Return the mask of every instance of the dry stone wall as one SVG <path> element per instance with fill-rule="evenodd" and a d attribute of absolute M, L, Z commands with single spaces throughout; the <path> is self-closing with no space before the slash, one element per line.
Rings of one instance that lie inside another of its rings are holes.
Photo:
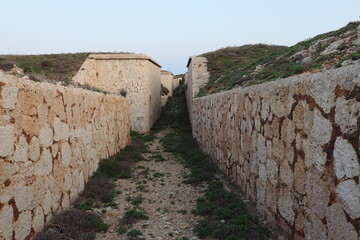
<path fill-rule="evenodd" d="M 257 205 L 259 209 L 288 233 L 291 239 L 347 239 L 358 240 L 360 231 L 360 115 L 360 64 L 313 74 L 304 74 L 256 86 L 233 90 L 200 98 L 195 98 L 192 102 L 192 112 L 193 134 L 202 148 L 241 188 Z"/>
<path fill-rule="evenodd" d="M 52 214 L 62 209 L 66 209 L 84 187 L 85 183 L 97 168 L 100 159 L 109 157 L 117 152 L 129 143 L 130 124 L 128 103 L 124 97 L 113 95 L 106 95 L 77 88 L 70 88 L 58 86 L 47 83 L 36 83 L 29 80 L 21 79 L 0 72 L 0 238 L 5 240 L 14 239 L 20 240 L 31 239 L 50 219 Z"/>
<path fill-rule="evenodd" d="M 73 79 L 77 83 L 89 85 L 112 93 L 119 94 L 125 92 L 130 105 L 130 109 L 131 129 L 138 132 L 148 132 L 154 123 L 159 118 L 161 111 L 161 84 L 160 65 L 146 55 L 132 54 L 91 54 L 83 64 L 79 71 Z"/>
<path fill-rule="evenodd" d="M 173 94 L 173 78 L 174 78 L 172 73 L 166 71 L 162 71 L 161 74 L 161 82 L 164 87 L 166 87 L 169 91 L 169 92 L 168 96 L 172 96 Z"/>
<path fill-rule="evenodd" d="M 189 112 L 189 118 L 191 123 L 193 118 L 192 116 L 192 112 L 193 112 L 192 108 L 193 106 L 192 102 L 195 97 L 199 92 L 201 88 L 207 84 L 209 80 L 209 74 L 207 70 L 207 59 L 204 57 L 200 57 L 194 56 L 189 58 L 188 65 L 187 63 L 188 71 L 186 75 L 185 74 L 186 92 L 186 97 L 188 110 Z"/>

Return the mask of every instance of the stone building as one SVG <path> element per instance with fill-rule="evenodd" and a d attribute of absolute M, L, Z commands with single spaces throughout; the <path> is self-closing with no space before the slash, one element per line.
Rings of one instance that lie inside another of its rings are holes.
<path fill-rule="evenodd" d="M 159 118 L 161 111 L 161 66 L 155 61 L 146 55 L 136 54 L 91 54 L 82 65 L 79 71 L 72 80 L 80 84 L 84 84 L 104 90 L 108 92 L 125 95 L 130 105 L 130 111 L 131 129 L 141 133 L 148 132 L 154 123 Z"/>
<path fill-rule="evenodd" d="M 162 106 L 166 105 L 166 103 L 169 97 L 171 97 L 173 93 L 173 81 L 174 75 L 170 72 L 163 70 L 161 72 L 161 84 L 169 90 L 169 93 L 165 96 L 161 96 L 161 104 Z"/>

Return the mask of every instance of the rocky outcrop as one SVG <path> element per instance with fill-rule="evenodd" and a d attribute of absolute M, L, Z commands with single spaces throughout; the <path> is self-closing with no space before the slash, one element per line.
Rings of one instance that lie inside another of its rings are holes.
<path fill-rule="evenodd" d="M 358 239 L 360 231 L 359 223 L 360 215 L 360 187 L 359 183 L 360 171 L 360 65 L 358 64 L 313 74 L 308 73 L 255 86 L 237 89 L 191 100 L 193 135 L 202 149 L 229 175 L 268 218 L 280 226 L 289 234 L 290 238 L 301 239 Z"/>
<path fill-rule="evenodd" d="M 128 103 L 123 97 L 114 95 L 106 95 L 77 88 L 62 87 L 47 83 L 37 83 L 29 80 L 17 78 L 0 72 L 0 239 L 31 239 L 50 219 L 52 214 L 62 209 L 66 209 L 84 187 L 85 183 L 97 168 L 100 159 L 109 157 L 117 152 L 129 143 L 130 124 Z"/>

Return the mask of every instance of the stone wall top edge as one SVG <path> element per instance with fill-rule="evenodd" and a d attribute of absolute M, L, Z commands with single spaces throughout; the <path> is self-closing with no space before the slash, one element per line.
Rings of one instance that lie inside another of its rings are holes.
<path fill-rule="evenodd" d="M 161 75 L 169 75 L 174 76 L 174 74 L 170 72 L 165 70 L 161 70 Z"/>
<path fill-rule="evenodd" d="M 189 66 L 193 60 L 197 59 L 204 62 L 208 62 L 207 61 L 206 57 L 192 56 L 190 57 L 189 58 L 187 64 L 186 68 L 187 67 L 189 67 Z"/>
<path fill-rule="evenodd" d="M 41 89 L 58 90 L 61 92 L 77 92 L 83 94 L 91 94 L 95 96 L 97 95 L 103 97 L 116 97 L 123 100 L 124 101 L 128 101 L 123 96 L 109 93 L 110 94 L 107 94 L 100 92 L 91 91 L 86 89 L 74 87 L 72 86 L 59 86 L 51 83 L 45 82 L 36 82 L 28 79 L 20 78 L 16 76 L 4 73 L 5 72 L 0 71 L 0 82 L 2 82 L 10 86 L 16 87 L 20 89 L 31 88 Z"/>
<path fill-rule="evenodd" d="M 148 56 L 144 54 L 91 54 L 87 57 L 90 59 L 101 60 L 147 60 L 161 68 L 162 66 L 153 59 Z"/>
<path fill-rule="evenodd" d="M 294 86 L 301 84 L 305 85 L 310 85 L 319 80 L 324 80 L 325 77 L 328 77 L 328 81 L 336 81 L 337 83 L 341 83 L 341 79 L 350 78 L 360 78 L 360 64 L 355 64 L 349 66 L 343 67 L 336 69 L 325 70 L 325 71 L 314 73 L 305 73 L 294 76 L 289 77 L 276 80 L 277 81 L 268 82 L 256 85 L 245 87 L 241 87 L 204 96 L 194 98 L 193 101 L 201 100 L 209 98 L 213 98 L 220 97 L 224 95 L 239 94 L 244 94 L 254 92 L 269 92 L 274 91 L 280 88 Z"/>

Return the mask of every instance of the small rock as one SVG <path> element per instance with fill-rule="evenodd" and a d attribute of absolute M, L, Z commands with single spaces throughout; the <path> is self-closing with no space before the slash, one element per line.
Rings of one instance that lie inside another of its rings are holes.
<path fill-rule="evenodd" d="M 310 57 L 305 57 L 305 58 L 301 60 L 301 63 L 308 65 L 310 65 L 312 62 L 312 58 Z"/>
<path fill-rule="evenodd" d="M 222 224 L 225 224 L 225 220 L 223 218 L 221 221 Z"/>
<path fill-rule="evenodd" d="M 24 75 L 24 72 L 21 68 L 17 67 L 14 63 L 13 68 L 11 68 L 9 72 L 12 74 L 19 75 Z"/>
<path fill-rule="evenodd" d="M 183 223 L 179 224 L 179 226 L 182 230 L 183 229 L 189 228 L 189 225 L 186 223 Z"/>
<path fill-rule="evenodd" d="M 353 61 L 349 59 L 350 60 L 346 60 L 341 63 L 341 66 L 346 66 L 351 65 L 355 62 Z"/>

